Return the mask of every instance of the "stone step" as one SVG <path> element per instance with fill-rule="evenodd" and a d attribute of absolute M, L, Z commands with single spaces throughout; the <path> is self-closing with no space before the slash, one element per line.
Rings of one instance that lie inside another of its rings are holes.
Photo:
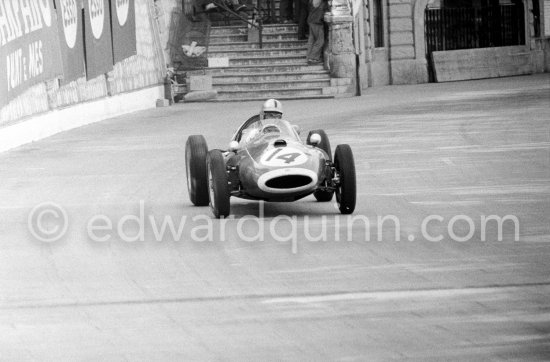
<path fill-rule="evenodd" d="M 232 14 L 221 12 L 213 12 L 208 14 L 212 27 L 216 26 L 238 25 L 242 25 L 244 22 L 236 16 Z M 249 18 L 252 18 L 252 12 L 251 7 L 248 10 L 239 12 L 239 15 Z M 270 20 L 267 16 L 267 11 L 264 15 L 263 21 L 265 25 L 282 25 L 278 23 L 270 23 L 271 18 Z M 276 7 L 273 18 L 274 17 L 277 22 L 280 19 L 280 10 Z"/>
<path fill-rule="evenodd" d="M 233 42 L 231 43 L 210 44 L 209 48 L 209 52 L 216 51 L 228 50 L 241 49 L 259 49 L 259 42 Z M 280 49 L 297 47 L 301 46 L 307 48 L 307 40 L 285 40 L 281 41 L 262 41 L 262 49 Z"/>
<path fill-rule="evenodd" d="M 327 98 L 323 91 L 323 87 L 315 87 L 313 88 L 304 88 L 296 89 L 286 88 L 259 90 L 224 90 L 218 91 L 217 100 L 232 100 L 236 99 L 240 100 L 249 99 L 267 99 L 272 98 L 283 99 L 283 97 L 295 99 L 297 98 L 312 97 L 320 97 Z"/>
<path fill-rule="evenodd" d="M 263 32 L 266 33 L 271 33 L 290 32 L 297 32 L 298 28 L 298 25 L 293 23 L 289 23 L 287 24 L 264 24 L 263 27 Z"/>
<path fill-rule="evenodd" d="M 264 49 L 239 49 L 229 50 L 213 51 L 209 49 L 208 57 L 227 57 L 230 59 L 253 58 L 266 57 L 305 57 L 307 53 L 307 48 L 303 46 L 302 47 L 288 48 Z"/>
<path fill-rule="evenodd" d="M 215 26 L 217 27 L 212 26 L 210 29 L 210 36 L 225 35 L 242 35 L 247 34 L 248 30 L 247 27 L 242 24 L 241 25 L 229 26 Z"/>
<path fill-rule="evenodd" d="M 322 70 L 317 71 L 301 72 L 277 72 L 236 74 L 221 74 L 213 75 L 213 83 L 218 84 L 234 84 L 248 82 L 258 82 L 281 81 L 308 80 L 320 79 L 327 80 L 331 79 L 328 71 Z"/>
<path fill-rule="evenodd" d="M 213 79 L 213 88 L 219 91 L 247 91 L 251 90 L 258 91 L 263 91 L 275 89 L 276 90 L 300 90 L 305 89 L 307 90 L 320 87 L 321 88 L 326 87 L 330 87 L 330 79 L 293 80 L 270 81 L 252 82 L 230 83 L 218 83 L 217 79 Z"/>
<path fill-rule="evenodd" d="M 307 60 L 304 52 L 304 55 L 292 55 L 270 56 L 246 57 L 235 57 L 229 59 L 229 65 L 232 66 L 264 65 L 279 64 L 307 64 Z"/>
<path fill-rule="evenodd" d="M 296 63 L 270 64 L 259 65 L 237 66 L 233 66 L 221 68 L 206 68 L 204 71 L 208 74 L 213 76 L 218 75 L 232 75 L 256 73 L 271 73 L 294 72 L 311 72 L 324 71 L 323 65 L 307 65 L 307 63 L 301 62 Z"/>
<path fill-rule="evenodd" d="M 225 26 L 211 27 L 210 32 L 210 36 L 221 35 L 231 35 L 248 34 L 248 27 L 245 25 L 232 25 L 230 26 Z M 263 34 L 286 33 L 297 33 L 297 25 L 289 24 L 281 25 L 283 24 L 274 24 L 272 25 L 264 25 L 262 30 Z"/>
<path fill-rule="evenodd" d="M 219 35 L 210 36 L 210 44 L 221 44 L 231 42 L 247 42 L 247 35 L 227 35 L 223 34 Z M 275 41 L 279 41 L 292 40 L 297 41 L 298 37 L 296 32 L 287 32 L 289 33 L 269 34 L 262 34 L 262 40 L 266 42 Z"/>
<path fill-rule="evenodd" d="M 211 33 L 209 42 L 210 46 L 218 44 L 232 43 L 237 42 L 247 42 L 248 35 L 244 34 L 235 34 L 233 35 L 229 34 L 229 35 L 225 34 L 213 35 Z"/>
<path fill-rule="evenodd" d="M 211 20 L 211 26 L 214 27 L 230 25 L 242 25 L 243 23 L 242 21 L 237 19 L 235 19 L 226 21 Z"/>
<path fill-rule="evenodd" d="M 297 40 L 297 24 L 264 24 L 261 49 L 258 42 L 248 42 L 248 26 L 241 21 L 234 19 L 226 21 L 221 14 L 217 14 L 219 21 L 217 26 L 216 21 L 212 23 L 208 53 L 209 58 L 223 57 L 229 59 L 229 66 L 224 68 L 206 68 L 202 74 L 212 75 L 212 87 L 219 93 L 214 102 L 255 100 L 262 101 L 268 98 L 289 99 L 299 99 L 320 98 L 327 99 L 339 96 L 341 85 L 334 82 L 329 73 L 322 65 L 308 65 L 306 61 L 307 40 Z M 275 16 L 279 17 L 278 8 Z M 215 17 L 211 15 L 211 20 Z"/>
<path fill-rule="evenodd" d="M 306 95 L 302 96 L 298 95 L 277 95 L 276 98 L 281 101 L 288 100 L 324 99 L 332 99 L 336 97 L 333 95 L 329 95 L 321 94 L 319 95 Z M 210 100 L 207 102 L 234 102 L 253 101 L 264 102 L 266 98 L 263 96 L 259 97 L 253 96 L 248 97 L 247 95 L 242 97 L 236 97 L 232 98 L 228 97 L 221 98 L 219 97 L 215 99 Z"/>
<path fill-rule="evenodd" d="M 231 17 L 226 20 L 222 18 L 211 19 L 211 25 L 214 29 L 214 27 L 230 26 L 242 26 L 246 23 L 245 22 L 235 17 Z M 264 19 L 263 22 L 264 25 L 277 25 L 282 26 L 289 25 L 293 25 L 293 23 L 285 24 L 283 24 L 278 21 L 279 17 L 280 17 L 278 12 L 277 11 L 275 17 L 276 21 L 272 21 L 268 19 Z"/>

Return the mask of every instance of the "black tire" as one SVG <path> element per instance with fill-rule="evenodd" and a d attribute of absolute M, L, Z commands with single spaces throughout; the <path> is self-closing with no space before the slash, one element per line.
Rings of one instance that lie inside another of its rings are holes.
<path fill-rule="evenodd" d="M 356 203 L 356 176 L 354 159 L 352 151 L 349 145 L 343 144 L 336 147 L 334 159 L 334 164 L 340 180 L 338 187 L 336 189 L 336 199 L 339 209 L 342 214 L 350 214 L 354 211 Z"/>
<path fill-rule="evenodd" d="M 208 154 L 207 160 L 208 174 L 208 186 L 210 203 L 210 207 L 213 213 L 216 218 L 227 217 L 230 212 L 230 195 L 228 183 L 228 176 L 226 170 L 225 162 L 222 153 L 218 150 L 211 150 Z"/>
<path fill-rule="evenodd" d="M 322 141 L 315 147 L 317 147 L 325 151 L 328 156 L 328 160 L 332 162 L 332 156 L 330 143 L 328 137 L 325 132 L 321 129 L 316 129 L 318 130 L 313 130 L 309 132 L 306 142 L 308 145 L 312 145 L 310 139 L 312 134 L 316 133 L 320 135 Z M 321 190 L 313 192 L 315 193 L 313 194 L 317 201 L 322 202 L 326 202 L 331 201 L 333 197 L 334 191 L 319 191 Z"/>
<path fill-rule="evenodd" d="M 320 129 L 316 129 L 318 130 L 311 130 L 308 135 L 307 138 L 306 142 L 308 145 L 312 145 L 310 141 L 311 135 L 315 133 L 319 134 L 321 138 L 321 142 L 315 147 L 317 147 L 323 150 L 328 156 L 328 160 L 332 162 L 332 154 L 329 139 L 324 130 Z"/>
<path fill-rule="evenodd" d="M 190 135 L 187 140 L 185 151 L 186 169 L 187 185 L 190 199 L 193 204 L 197 206 L 207 206 L 209 200 L 207 182 L 207 167 L 206 162 L 208 150 L 206 141 L 202 135 Z"/>

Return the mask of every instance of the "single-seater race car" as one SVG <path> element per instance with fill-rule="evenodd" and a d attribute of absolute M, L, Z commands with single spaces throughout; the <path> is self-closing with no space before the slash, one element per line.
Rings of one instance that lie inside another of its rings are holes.
<path fill-rule="evenodd" d="M 312 194 L 320 202 L 330 202 L 335 194 L 339 210 L 343 214 L 349 214 L 354 211 L 356 202 L 356 177 L 354 159 L 350 145 L 342 144 L 337 146 L 333 158 L 328 137 L 322 129 L 310 131 L 305 144 L 301 140 L 296 126 L 292 126 L 288 121 L 280 119 L 267 119 L 261 120 L 256 116 L 249 119 L 241 125 L 232 138 L 227 150 L 214 149 L 209 151 L 205 138 L 201 135 L 192 135 L 188 137 L 185 151 L 188 192 L 192 203 L 197 206 L 210 206 L 215 218 L 226 217 L 230 214 L 230 197 L 277 202 L 295 201 Z"/>

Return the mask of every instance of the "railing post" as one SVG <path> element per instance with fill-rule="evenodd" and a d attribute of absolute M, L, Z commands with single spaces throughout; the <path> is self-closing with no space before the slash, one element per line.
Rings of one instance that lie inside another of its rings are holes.
<path fill-rule="evenodd" d="M 263 49 L 263 25 L 261 19 L 260 20 L 258 24 L 259 24 L 259 45 L 260 49 Z"/>

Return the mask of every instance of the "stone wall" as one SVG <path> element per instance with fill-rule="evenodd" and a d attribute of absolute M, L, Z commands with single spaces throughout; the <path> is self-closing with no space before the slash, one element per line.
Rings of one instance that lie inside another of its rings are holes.
<path fill-rule="evenodd" d="M 389 20 L 389 38 L 390 66 L 390 77 L 391 84 L 409 84 L 424 83 L 428 81 L 426 66 L 426 62 L 422 59 L 416 59 L 415 31 L 414 0 L 389 0 L 388 16 Z"/>
<path fill-rule="evenodd" d="M 438 51 L 432 52 L 435 81 L 440 82 L 501 77 L 530 74 L 533 72 L 533 63 L 532 54 L 528 51 L 526 51 L 525 46 L 511 46 L 507 47 L 500 47 Z"/>
<path fill-rule="evenodd" d="M 412 84 L 428 82 L 428 75 L 427 64 L 423 50 L 418 51 L 419 47 L 423 49 L 423 34 L 424 30 L 423 23 L 423 12 L 428 0 L 420 0 L 422 9 L 419 14 L 414 0 L 390 0 L 383 4 L 385 46 L 381 48 L 374 48 L 369 15 L 364 18 L 364 28 L 366 59 L 369 64 L 371 85 L 402 84 Z M 369 14 L 370 1 L 365 0 L 365 13 Z M 422 37 L 418 38 L 418 31 L 422 31 Z"/>
<path fill-rule="evenodd" d="M 529 45 L 532 53 L 533 66 L 533 70 L 535 73 L 550 72 L 550 37 L 544 34 L 544 21 L 548 18 L 550 18 L 550 14 L 544 13 L 540 15 L 544 15 L 544 19 L 541 19 L 541 36 L 538 38 L 535 37 L 534 21 L 535 22 L 533 11 L 533 5 L 531 0 L 528 0 L 527 6 L 528 10 L 527 15 L 528 13 L 528 32 L 530 35 L 531 40 Z M 541 11 L 544 11 L 543 6 L 543 1 L 540 2 Z"/>
<path fill-rule="evenodd" d="M 83 77 L 67 84 L 61 84 L 59 80 L 52 80 L 32 87 L 0 110 L 0 127 L 4 127 L 15 123 L 27 117 L 84 102 L 111 96 L 163 83 L 165 75 L 165 66 L 158 33 L 158 27 L 154 15 L 155 10 L 153 0 L 136 0 L 135 5 L 136 16 L 137 54 L 116 64 L 111 72 L 88 81 Z"/>
<path fill-rule="evenodd" d="M 383 18 L 385 25 L 384 34 L 387 38 L 383 48 L 374 48 L 371 30 L 370 17 L 365 15 L 364 24 L 365 47 L 366 61 L 371 72 L 369 78 L 374 85 L 382 84 L 406 84 L 425 83 L 429 81 L 428 72 L 428 65 L 426 57 L 424 29 L 424 12 L 429 0 L 388 0 L 384 5 L 384 14 Z M 526 42 L 525 51 L 530 59 L 531 72 L 536 73 L 550 71 L 550 37 L 534 38 L 534 19 L 532 11 L 532 0 L 525 0 L 526 18 Z M 365 8 L 367 15 L 371 4 L 371 0 L 365 0 Z M 518 68 L 518 74 L 525 74 L 525 64 L 521 63 L 521 69 Z M 513 58 L 509 61 L 513 63 Z"/>

